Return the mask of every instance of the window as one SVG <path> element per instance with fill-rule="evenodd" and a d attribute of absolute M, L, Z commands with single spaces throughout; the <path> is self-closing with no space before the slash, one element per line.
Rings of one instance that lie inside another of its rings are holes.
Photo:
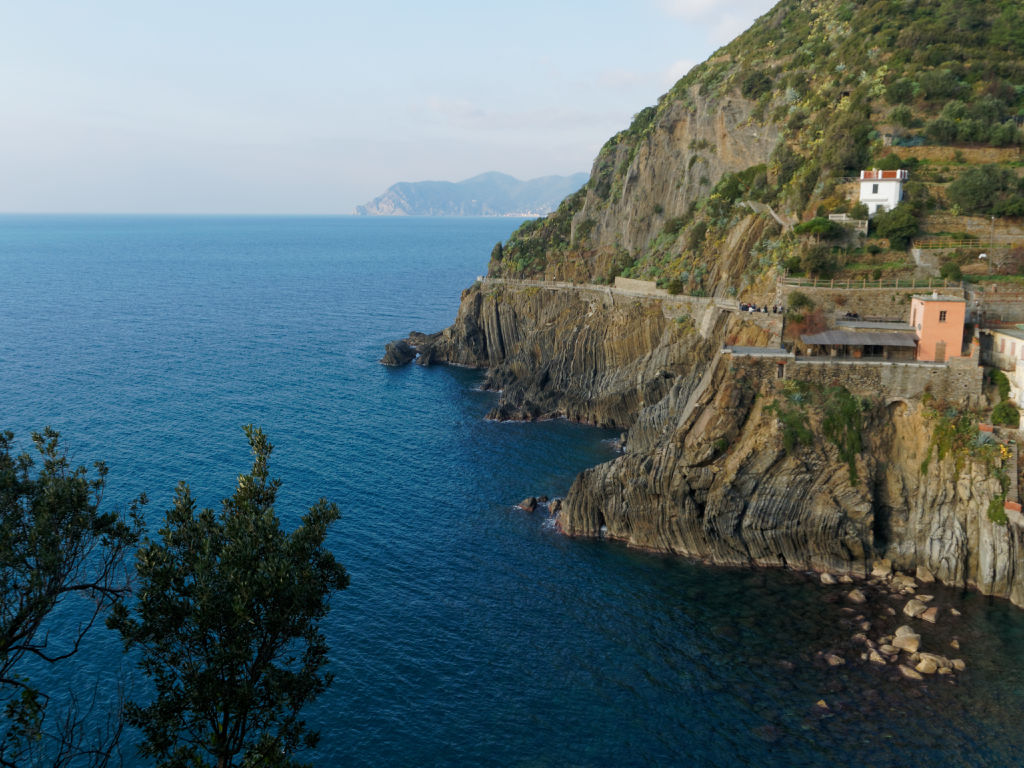
<path fill-rule="evenodd" d="M 942 309 L 939 313 L 939 322 L 942 323 L 946 322 L 947 318 L 947 311 Z"/>
<path fill-rule="evenodd" d="M 877 184 L 873 184 L 872 187 L 872 194 L 877 194 L 879 190 L 879 185 Z"/>

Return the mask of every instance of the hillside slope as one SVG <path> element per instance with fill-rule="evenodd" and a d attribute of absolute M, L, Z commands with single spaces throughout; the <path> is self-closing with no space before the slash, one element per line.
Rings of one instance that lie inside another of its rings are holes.
<path fill-rule="evenodd" d="M 403 182 L 393 185 L 384 193 L 365 205 L 356 207 L 356 215 L 477 216 L 489 215 L 542 214 L 553 211 L 565 196 L 577 190 L 587 179 L 587 174 L 581 173 L 568 176 L 549 176 L 523 181 L 503 173 L 489 172 L 458 182 L 435 181 Z"/>

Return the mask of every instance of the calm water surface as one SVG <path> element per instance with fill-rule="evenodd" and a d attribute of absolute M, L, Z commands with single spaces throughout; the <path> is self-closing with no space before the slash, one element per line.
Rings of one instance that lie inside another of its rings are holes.
<path fill-rule="evenodd" d="M 244 217 L 38 217 L 0 216 L 0 424 L 23 439 L 47 423 L 61 430 L 78 461 L 107 460 L 111 470 L 107 500 L 122 503 L 145 490 L 154 529 L 179 479 L 188 479 L 201 503 L 215 507 L 250 461 L 241 425 L 262 425 L 276 447 L 272 465 L 284 482 L 278 511 L 289 523 L 321 494 L 338 502 L 344 513 L 330 544 L 353 578 L 325 622 L 337 681 L 309 713 L 324 735 L 311 760 L 315 765 L 609 765 L 784 766 L 1019 765 L 1024 704 L 1024 612 L 974 594 L 934 589 L 938 600 L 964 612 L 925 634 L 926 648 L 944 653 L 955 636 L 969 669 L 955 681 L 935 679 L 914 685 L 857 662 L 829 670 L 819 652 L 849 649 L 855 616 L 845 610 L 840 587 L 822 588 L 801 574 L 715 568 L 559 536 L 543 518 L 512 509 L 526 494 L 564 495 L 577 471 L 613 457 L 609 433 L 566 423 L 510 424 L 483 421 L 491 402 L 474 371 L 412 366 L 392 371 L 377 364 L 385 342 L 416 330 L 438 330 L 453 320 L 461 290 L 483 271 L 492 245 L 509 234 L 519 220 Z M 133 683 L 115 637 L 101 629 L 80 658 L 79 670 L 62 669 L 55 686 Z M 864 614 L 879 622 L 881 598 Z M 141 765 L 129 747 L 125 762 Z"/>

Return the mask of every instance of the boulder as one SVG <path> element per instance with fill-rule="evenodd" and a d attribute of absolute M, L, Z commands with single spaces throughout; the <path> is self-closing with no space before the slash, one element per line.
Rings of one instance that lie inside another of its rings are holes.
<path fill-rule="evenodd" d="M 884 664 L 888 663 L 886 658 L 877 651 L 873 649 L 869 652 L 868 657 L 869 661 L 876 664 Z"/>
<path fill-rule="evenodd" d="M 846 663 L 845 659 L 841 656 L 835 653 L 830 653 L 825 655 L 825 659 L 829 666 L 838 666 L 845 665 Z"/>
<path fill-rule="evenodd" d="M 832 574 L 828 572 L 824 572 L 820 574 L 820 582 L 825 585 L 833 585 L 837 583 L 836 577 Z"/>
<path fill-rule="evenodd" d="M 916 589 L 918 585 L 914 577 L 903 573 L 898 573 L 893 577 L 892 582 L 893 586 L 900 589 Z"/>
<path fill-rule="evenodd" d="M 867 602 L 867 598 L 862 590 L 856 588 L 847 593 L 847 599 L 854 604 L 863 604 Z"/>
<path fill-rule="evenodd" d="M 846 584 L 850 584 L 854 582 L 854 579 L 848 574 L 843 574 L 838 579 L 840 583 Z"/>
<path fill-rule="evenodd" d="M 538 501 L 536 497 L 528 497 L 519 503 L 518 506 L 521 509 L 527 512 L 531 512 L 535 511 L 537 507 Z"/>
<path fill-rule="evenodd" d="M 915 670 L 923 674 L 934 674 L 938 669 L 938 665 L 933 660 L 925 658 L 918 662 L 919 663 L 915 666 Z"/>
<path fill-rule="evenodd" d="M 919 618 L 930 623 L 936 623 L 938 618 L 939 612 L 938 606 L 932 606 L 920 614 Z"/>
<path fill-rule="evenodd" d="M 895 634 L 896 637 L 906 636 L 913 635 L 917 634 L 911 626 L 907 625 L 902 625 L 896 629 Z"/>
<path fill-rule="evenodd" d="M 927 606 L 923 603 L 915 598 L 913 598 L 906 603 L 903 609 L 904 614 L 913 618 L 918 617 L 927 610 Z"/>
<path fill-rule="evenodd" d="M 385 353 L 379 362 L 385 365 L 398 367 L 406 365 L 416 357 L 417 350 L 404 340 L 393 341 L 385 345 Z"/>
<path fill-rule="evenodd" d="M 934 583 L 935 578 L 931 571 L 925 565 L 918 565 L 916 571 L 916 579 L 922 583 Z"/>
<path fill-rule="evenodd" d="M 879 578 L 885 578 L 891 575 L 892 569 L 892 565 L 891 560 L 885 559 L 881 559 L 873 562 L 872 571 L 872 576 Z"/>
<path fill-rule="evenodd" d="M 952 668 L 959 672 L 963 672 L 966 667 L 965 662 L 961 659 L 952 659 L 951 664 Z"/>
<path fill-rule="evenodd" d="M 913 668 L 905 665 L 899 665 L 899 671 L 906 679 L 923 680 L 923 676 Z"/>
<path fill-rule="evenodd" d="M 913 634 L 911 635 L 905 635 L 894 638 L 892 645 L 896 648 L 912 654 L 917 652 L 920 646 L 920 635 Z"/>

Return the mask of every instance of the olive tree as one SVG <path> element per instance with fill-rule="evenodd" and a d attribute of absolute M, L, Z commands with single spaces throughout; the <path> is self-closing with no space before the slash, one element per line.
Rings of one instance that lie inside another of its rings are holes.
<path fill-rule="evenodd" d="M 112 713 L 112 728 L 98 741 L 86 743 L 82 733 L 84 719 L 101 719 L 101 714 L 86 707 L 85 715 L 77 708 L 78 694 L 62 691 L 63 706 L 60 716 L 46 714 L 54 691 L 43 691 L 32 679 L 27 668 L 64 662 L 74 656 L 101 614 L 121 602 L 130 591 L 125 559 L 138 543 L 141 529 L 140 510 L 147 500 L 142 495 L 126 510 L 100 511 L 107 470 L 103 462 L 95 462 L 92 474 L 85 466 L 72 467 L 56 431 L 48 428 L 31 436 L 38 456 L 13 453 L 13 432 L 0 432 L 0 699 L 5 725 L 0 743 L 0 765 L 51 764 L 105 765 L 110 759 L 120 732 L 118 712 Z M 53 626 L 56 612 L 61 611 L 60 627 Z"/>
<path fill-rule="evenodd" d="M 338 506 L 321 499 L 302 517 L 300 526 L 290 533 L 284 531 L 273 507 L 281 481 L 269 478 L 268 461 L 272 448 L 261 430 L 247 425 L 245 429 L 254 457 L 250 473 L 239 476 L 235 494 L 223 500 L 219 515 L 207 507 L 199 511 L 188 486 L 181 482 L 158 538 L 145 540 L 137 553 L 137 604 L 117 609 L 110 623 L 122 633 L 127 646 L 140 649 L 141 668 L 156 689 L 149 698 L 127 704 L 128 721 L 141 729 L 144 739 L 139 750 L 162 766 L 295 766 L 294 752 L 315 745 L 318 735 L 300 718 L 302 707 L 325 690 L 333 677 L 322 670 L 329 652 L 318 622 L 329 610 L 331 596 L 350 582 L 345 570 L 324 545 L 328 528 L 339 516 Z"/>

